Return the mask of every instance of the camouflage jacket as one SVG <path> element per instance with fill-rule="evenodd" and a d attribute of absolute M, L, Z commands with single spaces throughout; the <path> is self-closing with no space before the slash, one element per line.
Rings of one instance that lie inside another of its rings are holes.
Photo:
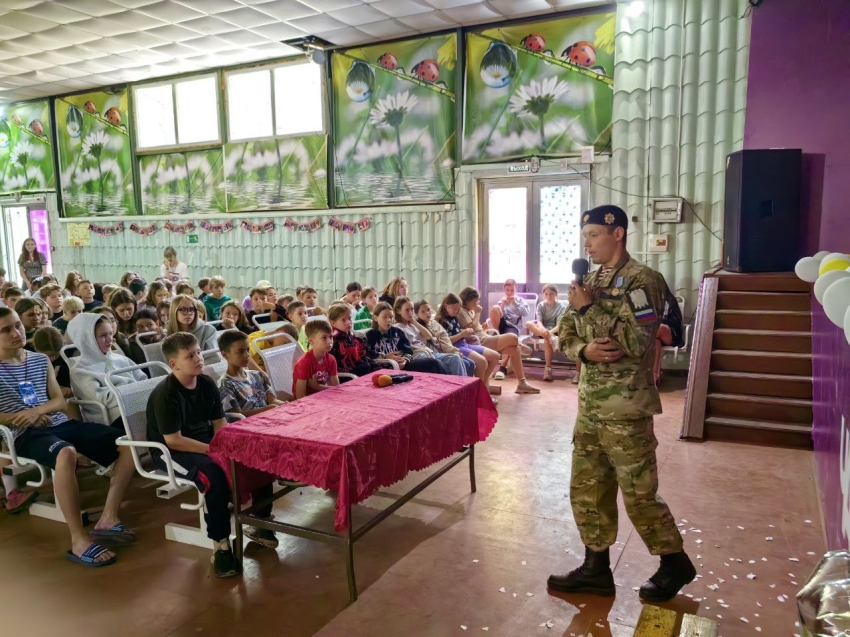
<path fill-rule="evenodd" d="M 593 298 L 593 303 L 583 315 L 576 308 L 571 308 L 562 316 L 559 332 L 560 349 L 572 360 L 582 360 L 583 366 L 578 390 L 580 410 L 587 416 L 607 420 L 624 420 L 645 417 L 661 413 L 660 397 L 652 379 L 657 330 L 664 305 L 665 282 L 660 274 L 628 256 L 620 265 L 612 268 L 604 278 L 600 276 L 601 268 L 586 276 L 585 283 Z M 586 362 L 581 356 L 582 351 L 593 339 L 609 337 L 616 342 L 625 355 L 617 361 L 610 363 Z"/>

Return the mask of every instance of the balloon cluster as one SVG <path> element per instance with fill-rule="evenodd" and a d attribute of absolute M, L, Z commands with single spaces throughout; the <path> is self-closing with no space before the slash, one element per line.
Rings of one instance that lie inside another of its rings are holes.
<path fill-rule="evenodd" d="M 814 293 L 818 302 L 822 304 L 826 316 L 835 324 L 843 329 L 848 343 L 850 343 L 850 255 L 839 253 L 830 253 L 826 251 L 821 251 L 813 256 L 800 259 L 795 267 L 795 272 L 800 279 L 810 283 L 814 283 Z"/>

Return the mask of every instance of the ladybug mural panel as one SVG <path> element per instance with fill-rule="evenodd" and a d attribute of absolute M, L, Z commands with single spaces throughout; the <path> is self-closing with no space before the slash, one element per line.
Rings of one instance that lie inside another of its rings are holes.
<path fill-rule="evenodd" d="M 35 119 L 30 122 L 29 127 L 32 132 L 37 135 L 41 137 L 44 133 L 42 120 L 38 119 Z"/>
<path fill-rule="evenodd" d="M 546 48 L 546 42 L 544 36 L 533 33 L 526 36 L 520 41 L 520 45 L 526 50 L 551 56 L 553 55 L 552 51 Z"/>
<path fill-rule="evenodd" d="M 84 107 L 84 108 L 88 113 L 93 115 L 97 113 L 97 109 L 93 101 L 90 100 L 85 102 Z"/>
<path fill-rule="evenodd" d="M 119 110 L 115 107 L 110 107 L 104 114 L 104 118 L 114 125 L 119 127 L 121 124 L 121 115 Z"/>
<path fill-rule="evenodd" d="M 568 61 L 581 66 L 590 67 L 594 65 L 596 61 L 596 50 L 593 44 L 587 41 L 579 41 L 569 46 L 562 52 L 561 56 L 567 59 Z"/>
<path fill-rule="evenodd" d="M 394 53 L 390 52 L 384 52 L 377 60 L 377 62 L 380 66 L 389 70 L 399 70 L 400 72 L 404 72 L 404 69 L 399 69 L 398 57 Z"/>
<path fill-rule="evenodd" d="M 432 59 L 424 59 L 415 65 L 411 70 L 411 74 L 426 82 L 435 83 L 440 79 L 440 68 L 437 62 Z"/>

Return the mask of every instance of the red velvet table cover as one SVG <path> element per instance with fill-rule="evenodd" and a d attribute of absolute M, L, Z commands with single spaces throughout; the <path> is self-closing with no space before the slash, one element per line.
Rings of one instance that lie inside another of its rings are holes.
<path fill-rule="evenodd" d="M 339 532 L 348 529 L 348 506 L 365 500 L 379 488 L 401 481 L 409 472 L 425 468 L 458 452 L 462 446 L 484 441 L 495 426 L 498 415 L 486 387 L 479 379 L 411 372 L 413 381 L 384 388 L 373 386 L 371 374 L 226 426 L 217 432 L 208 452 L 229 473 L 229 461 L 234 460 L 245 467 L 338 492 L 335 513 L 335 529 Z M 247 475 L 255 472 L 240 472 L 242 494 L 258 484 Z"/>

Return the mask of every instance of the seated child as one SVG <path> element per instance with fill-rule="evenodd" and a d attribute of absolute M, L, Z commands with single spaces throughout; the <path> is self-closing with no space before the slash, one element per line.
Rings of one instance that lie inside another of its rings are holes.
<path fill-rule="evenodd" d="M 303 287 L 301 291 L 299 298 L 304 304 L 308 311 L 318 306 L 317 299 L 317 291 L 311 287 Z"/>
<path fill-rule="evenodd" d="M 333 338 L 330 324 L 323 320 L 318 320 L 307 323 L 304 330 L 311 349 L 304 354 L 296 364 L 293 374 L 293 395 L 298 399 L 339 384 L 337 365 L 335 358 L 330 354 Z"/>
<path fill-rule="evenodd" d="M 236 330 L 231 330 L 219 337 L 219 350 L 228 364 L 227 372 L 221 383 L 220 390 L 225 411 L 241 414 L 247 417 L 284 404 L 284 401 L 278 400 L 271 388 L 268 376 L 262 371 L 249 369 L 250 361 L 248 338 L 245 334 Z"/>
<path fill-rule="evenodd" d="M 3 293 L 3 302 L 5 306 L 10 309 L 15 309 L 15 305 L 20 299 L 24 298 L 24 294 L 22 290 L 13 286 L 6 289 Z"/>
<path fill-rule="evenodd" d="M 247 336 L 255 331 L 248 321 L 238 302 L 231 300 L 222 305 L 220 314 L 221 322 L 216 329 L 220 331 L 224 330 L 237 329 Z"/>
<path fill-rule="evenodd" d="M 275 306 L 267 302 L 266 288 L 255 287 L 249 291 L 250 307 L 246 312 L 246 318 L 250 325 L 263 324 L 271 322 L 270 316 L 266 316 L 258 318 L 255 323 L 255 317 L 260 314 L 268 314 L 273 310 Z"/>
<path fill-rule="evenodd" d="M 117 555 L 89 537 L 128 543 L 135 541 L 135 534 L 118 520 L 119 507 L 125 491 L 135 471 L 129 447 L 117 447 L 116 442 L 121 433 L 103 425 L 69 419 L 64 412 L 67 406 L 47 355 L 24 351 L 25 337 L 24 328 L 16 312 L 2 307 L 0 315 L 0 422 L 10 428 L 19 454 L 53 470 L 53 491 L 71 536 L 71 548 L 65 553 L 68 560 L 87 567 L 104 567 L 114 562 Z M 78 453 L 90 458 L 102 466 L 114 465 L 109 489 L 101 516 L 91 531 L 86 532 L 82 524 L 76 475 Z M 28 379 L 22 386 L 21 378 Z"/>
<path fill-rule="evenodd" d="M 115 312 L 109 307 L 105 306 L 101 306 L 93 309 L 91 314 L 101 315 L 105 315 L 112 325 L 113 329 L 113 338 L 114 342 L 112 347 L 113 351 L 120 352 L 125 356 L 132 359 L 129 338 L 123 333 L 118 330 L 118 322 Z"/>
<path fill-rule="evenodd" d="M 72 296 L 64 299 L 62 304 L 63 310 L 62 316 L 53 321 L 53 326 L 64 334 L 67 328 L 68 323 L 76 316 L 84 311 L 84 302 L 78 297 Z"/>
<path fill-rule="evenodd" d="M 64 345 L 62 333 L 57 328 L 46 326 L 37 329 L 32 338 L 33 351 L 46 355 L 49 359 L 52 365 L 63 396 L 67 399 L 74 396 L 68 365 L 59 353 Z"/>
<path fill-rule="evenodd" d="M 97 307 L 103 304 L 95 298 L 95 290 L 94 285 L 91 281 L 84 279 L 77 284 L 77 292 L 84 305 L 83 310 L 85 312 L 89 312 L 96 307 Z"/>
<path fill-rule="evenodd" d="M 298 342 L 304 352 L 308 351 L 309 343 L 304 328 L 307 323 L 307 312 L 304 302 L 298 301 L 294 301 L 288 306 L 287 311 L 290 317 L 290 322 L 299 332 Z"/>
<path fill-rule="evenodd" d="M 152 307 L 147 307 L 138 311 L 134 319 L 135 323 L 135 332 L 136 336 L 130 341 L 130 348 L 131 358 L 135 364 L 142 364 L 148 361 L 139 343 L 146 345 L 156 343 L 160 341 L 164 338 L 163 331 L 159 324 L 156 312 Z M 144 336 L 141 334 L 149 334 Z"/>
<path fill-rule="evenodd" d="M 175 291 L 176 295 L 184 294 L 190 296 L 195 296 L 195 291 L 191 284 L 187 281 L 178 281 L 175 287 Z"/>
<path fill-rule="evenodd" d="M 159 302 L 156 307 L 157 320 L 164 331 L 167 328 L 169 316 L 170 315 L 171 299 L 167 299 Z"/>
<path fill-rule="evenodd" d="M 373 326 L 366 334 L 368 352 L 370 357 L 374 359 L 386 359 L 395 361 L 401 369 L 431 373 L 442 374 L 443 370 L 438 362 L 432 358 L 426 358 L 414 359 L 414 353 L 406 336 L 399 328 L 393 326 L 394 314 L 388 303 L 380 302 L 375 306 L 373 316 Z"/>
<path fill-rule="evenodd" d="M 397 297 L 394 306 L 395 326 L 405 334 L 414 352 L 414 360 L 431 358 L 436 359 L 445 374 L 463 376 L 468 376 L 463 357 L 458 354 L 449 353 L 445 354 L 438 352 L 432 348 L 434 338 L 427 329 L 416 321 L 413 303 L 406 297 Z"/>
<path fill-rule="evenodd" d="M 291 295 L 285 295 L 278 298 L 275 307 L 271 312 L 271 317 L 272 321 L 290 321 L 290 320 L 287 308 L 295 299 L 295 297 Z"/>
<path fill-rule="evenodd" d="M 543 288 L 543 294 L 544 300 L 538 303 L 536 320 L 526 322 L 526 327 L 531 334 L 542 339 L 544 348 L 545 366 L 543 381 L 553 381 L 552 368 L 552 359 L 554 350 L 558 348 L 558 341 L 557 336 L 559 328 L 560 320 L 565 311 L 565 307 L 557 300 L 558 288 L 553 284 L 546 284 Z"/>
<path fill-rule="evenodd" d="M 346 287 L 346 293 L 341 300 L 353 306 L 355 311 L 359 311 L 361 307 L 362 286 L 357 282 L 351 282 Z"/>
<path fill-rule="evenodd" d="M 151 308 L 155 310 L 161 301 L 170 300 L 170 295 L 164 282 L 156 280 L 149 286 L 148 291 L 143 303 L 139 304 L 139 310 L 143 307 Z"/>
<path fill-rule="evenodd" d="M 427 301 L 422 300 L 415 303 L 413 307 L 417 322 L 426 329 L 432 337 L 429 346 L 436 352 L 447 354 L 456 354 L 463 357 L 467 376 L 478 376 L 487 386 L 487 360 L 477 352 L 467 349 L 466 354 L 453 344 L 447 332 L 440 323 L 433 319 L 432 309 Z"/>
<path fill-rule="evenodd" d="M 51 314 L 48 318 L 52 321 L 61 317 L 63 310 L 62 304 L 63 302 L 62 290 L 58 285 L 51 283 L 42 287 L 39 292 L 41 298 L 46 303 L 50 310 Z"/>
<path fill-rule="evenodd" d="M 117 320 L 117 331 L 127 336 L 134 334 L 133 319 L 138 308 L 135 299 L 131 293 L 127 290 L 120 288 L 111 294 L 109 298 L 108 305 L 114 312 Z"/>
<path fill-rule="evenodd" d="M 124 431 L 117 399 L 108 388 L 105 381 L 106 373 L 135 365 L 134 361 L 127 357 L 112 351 L 114 328 L 107 317 L 91 313 L 83 313 L 68 324 L 68 334 L 81 353 L 71 371 L 71 384 L 75 396 L 80 399 L 99 402 L 107 408 L 109 422 L 103 423 Z M 148 378 L 141 369 L 115 375 L 112 380 L 116 385 L 133 383 Z M 89 422 L 98 422 L 102 417 L 101 412 L 83 404 L 82 411 L 85 420 Z"/>
<path fill-rule="evenodd" d="M 198 286 L 201 293 L 197 296 L 198 300 L 203 301 L 210 292 L 209 285 L 210 287 L 210 278 L 206 277 L 202 277 L 198 282 Z"/>
<path fill-rule="evenodd" d="M 204 298 L 203 303 L 206 310 L 206 321 L 220 320 L 220 316 L 221 306 L 232 298 L 224 294 L 226 285 L 224 278 L 219 276 L 215 276 L 210 279 L 210 294 Z"/>
<path fill-rule="evenodd" d="M 120 288 L 120 286 L 113 284 L 106 284 L 102 286 L 101 291 L 103 299 L 103 304 L 107 304 L 111 296 L 114 292 Z"/>
<path fill-rule="evenodd" d="M 360 377 L 382 368 L 381 366 L 368 357 L 365 340 L 355 335 L 352 331 L 352 308 L 348 304 L 338 303 L 332 305 L 329 309 L 328 317 L 333 330 L 332 333 L 333 341 L 331 352 L 337 363 L 339 372 L 354 374 Z"/>
<path fill-rule="evenodd" d="M 524 300 L 517 296 L 516 281 L 509 278 L 503 285 L 504 295 L 497 304 L 490 309 L 490 328 L 497 330 L 499 334 L 512 334 L 518 337 L 520 335 L 523 318 L 528 315 L 529 309 Z M 506 365 L 509 357 L 504 351 L 499 371 L 495 375 L 495 380 L 503 380 L 507 372 Z M 522 354 L 527 356 L 532 352 L 525 346 L 520 346 Z"/>
<path fill-rule="evenodd" d="M 151 393 L 147 406 L 147 440 L 167 445 L 176 470 L 184 477 L 193 481 L 205 497 L 205 518 L 208 536 L 213 542 L 214 552 L 211 560 L 216 577 L 230 577 L 241 573 L 229 541 L 231 527 L 229 505 L 231 501 L 231 490 L 225 472 L 208 454 L 209 446 L 215 432 L 226 425 L 220 392 L 214 381 L 203 373 L 204 363 L 198 341 L 192 334 L 180 332 L 168 336 L 163 342 L 163 353 L 172 371 Z M 264 529 L 246 528 L 245 532 L 248 537 L 264 546 L 275 548 L 278 542 L 273 532 Z M 274 491 L 270 482 L 252 493 L 255 502 L 269 499 Z M 158 450 L 153 450 L 155 461 L 161 469 L 165 464 Z M 272 506 L 270 502 L 266 508 L 259 517 L 270 518 Z"/>
<path fill-rule="evenodd" d="M 25 348 L 30 351 L 35 351 L 32 345 L 31 340 L 36 330 L 42 326 L 44 311 L 41 301 L 31 297 L 25 297 L 17 302 L 15 306 L 15 310 L 24 328 L 26 341 Z"/>
<path fill-rule="evenodd" d="M 252 305 L 251 299 L 250 294 L 244 298 L 242 302 L 242 307 L 246 314 L 252 310 L 258 311 Z M 271 287 L 271 283 L 266 280 L 259 280 L 253 289 L 259 289 L 264 290 L 268 287 Z"/>
<path fill-rule="evenodd" d="M 372 320 L 372 312 L 378 301 L 378 293 L 375 287 L 367 287 L 362 292 L 362 305 L 355 316 L 353 329 L 358 330 L 367 329 L 371 328 Z"/>
<path fill-rule="evenodd" d="M 129 290 L 137 304 L 137 308 L 145 306 L 145 300 L 148 290 L 147 281 L 140 277 L 132 280 L 129 284 Z"/>

